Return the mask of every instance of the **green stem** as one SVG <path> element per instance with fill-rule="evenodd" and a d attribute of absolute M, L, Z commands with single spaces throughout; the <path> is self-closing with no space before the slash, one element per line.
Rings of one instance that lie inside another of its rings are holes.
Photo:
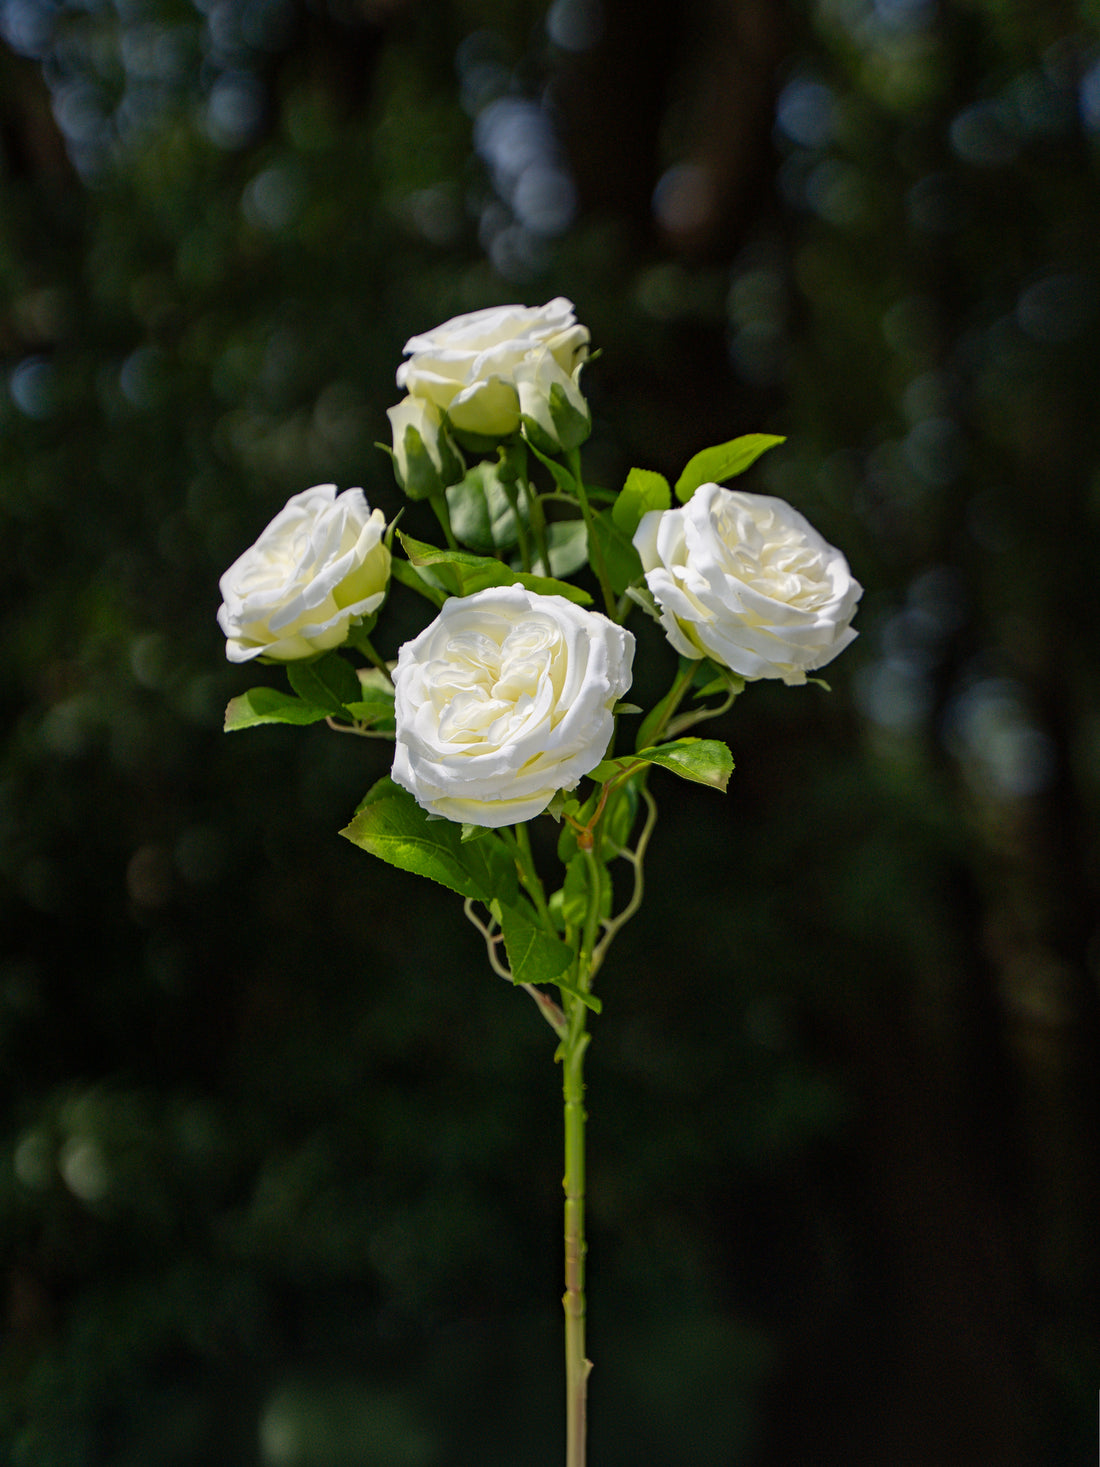
<path fill-rule="evenodd" d="M 520 510 L 520 491 L 514 479 L 506 479 L 501 481 L 513 512 L 518 546 L 522 568 L 526 572 L 532 572 L 532 562 L 526 524 Z"/>
<path fill-rule="evenodd" d="M 717 705 L 691 710 L 668 723 L 666 730 L 669 737 L 674 738 L 699 723 L 722 715 L 730 708 L 741 690 L 731 688 L 722 702 Z"/>
<path fill-rule="evenodd" d="M 646 786 L 643 780 L 639 785 L 639 793 L 646 806 L 646 817 L 641 834 L 633 851 L 623 850 L 621 854 L 632 864 L 634 875 L 634 882 L 631 898 L 620 913 L 603 924 L 604 932 L 593 954 L 593 973 L 600 966 L 608 948 L 620 929 L 634 916 L 641 906 L 644 893 L 644 862 L 647 849 L 657 818 L 657 806 Z"/>
<path fill-rule="evenodd" d="M 678 672 L 669 691 L 652 712 L 641 724 L 636 748 L 651 747 L 659 742 L 683 698 L 690 687 L 698 666 L 696 662 L 686 658 L 681 658 Z"/>
<path fill-rule="evenodd" d="M 501 828 L 500 835 L 512 850 L 521 882 L 529 894 L 544 925 L 552 933 L 556 932 L 549 910 L 543 885 L 535 864 L 526 823 L 520 823 L 509 829 L 505 827 Z"/>
<path fill-rule="evenodd" d="M 449 549 L 454 550 L 459 548 L 452 529 L 448 505 L 445 493 L 441 492 L 437 495 L 430 496 L 429 502 L 442 528 Z"/>
<path fill-rule="evenodd" d="M 567 1436 L 566 1467 L 585 1467 L 586 1450 L 587 1379 L 591 1366 L 585 1355 L 586 1302 L 585 1297 L 585 1126 L 583 1060 L 590 1037 L 586 1030 L 587 1010 L 581 1000 L 567 996 L 568 1028 L 562 1042 L 565 1170 L 563 1183 L 564 1203 L 565 1290 L 563 1294 L 567 1404 Z M 589 976 L 583 974 L 585 987 Z"/>
<path fill-rule="evenodd" d="M 567 453 L 567 463 L 574 480 L 578 500 L 587 531 L 590 562 L 600 587 L 607 614 L 613 621 L 616 617 L 616 600 L 610 585 L 602 551 L 594 529 L 592 512 L 582 475 L 580 453 L 576 448 Z"/>
<path fill-rule="evenodd" d="M 524 492 L 528 507 L 530 524 L 536 552 L 533 568 L 537 568 L 537 562 L 541 561 L 544 574 L 548 577 L 552 576 L 546 532 L 546 523 L 540 499 L 529 480 L 524 479 Z"/>
<path fill-rule="evenodd" d="M 393 681 L 391 670 L 376 650 L 368 635 L 364 633 L 359 629 L 353 629 L 349 639 L 352 645 L 364 655 L 370 663 L 384 674 L 391 685 Z"/>

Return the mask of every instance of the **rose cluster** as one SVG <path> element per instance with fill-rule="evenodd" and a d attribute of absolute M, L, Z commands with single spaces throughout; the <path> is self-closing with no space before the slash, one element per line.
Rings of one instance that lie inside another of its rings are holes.
<path fill-rule="evenodd" d="M 408 395 L 388 412 L 392 430 L 395 473 L 402 488 L 414 498 L 427 498 L 462 480 L 465 467 L 459 444 L 493 448 L 523 427 L 540 449 L 552 453 L 577 447 L 590 433 L 590 415 L 579 385 L 580 372 L 588 354 L 589 330 L 576 322 L 571 301 L 559 297 L 541 307 L 503 306 L 461 315 L 407 342 L 396 382 Z"/>
<path fill-rule="evenodd" d="M 630 688 L 635 638 L 613 618 L 527 584 L 498 559 L 488 563 L 490 584 L 469 594 L 451 594 L 427 629 L 400 648 L 394 670 L 396 745 L 392 776 L 430 815 L 493 828 L 525 821 L 544 810 L 559 790 L 571 790 L 605 758 L 613 736 L 616 706 Z M 705 482 L 681 506 L 649 509 L 636 519 L 637 584 L 647 585 L 669 642 L 685 659 L 708 659 L 747 680 L 773 678 L 795 685 L 836 657 L 856 636 L 850 624 L 862 591 L 843 557 L 787 502 Z M 590 339 L 565 299 L 537 308 L 507 306 L 462 315 L 408 342 L 396 382 L 407 394 L 390 412 L 395 476 L 411 497 L 431 499 L 441 514 L 466 473 L 463 454 L 524 442 L 540 456 L 571 454 L 590 433 L 590 415 L 578 382 Z M 222 578 L 219 619 L 231 661 L 312 659 L 368 632 L 385 598 L 391 574 L 390 539 L 380 510 L 371 511 L 361 490 L 325 485 L 297 494 Z M 582 497 L 590 549 L 593 529 Z"/>

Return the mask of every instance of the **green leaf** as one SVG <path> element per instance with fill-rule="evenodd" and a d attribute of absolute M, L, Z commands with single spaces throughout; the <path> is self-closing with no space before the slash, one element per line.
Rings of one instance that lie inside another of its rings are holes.
<path fill-rule="evenodd" d="M 785 441 L 784 437 L 765 434 L 752 434 L 739 437 L 726 443 L 702 450 L 691 458 L 674 487 L 677 498 L 685 504 L 699 486 L 705 483 L 721 483 L 744 472 L 765 451 Z"/>
<path fill-rule="evenodd" d="M 610 854 L 618 855 L 627 846 L 636 820 L 639 798 L 636 780 L 628 779 L 611 793 L 602 818 L 604 831 L 603 850 L 605 857 Z"/>
<path fill-rule="evenodd" d="M 515 506 L 503 486 L 498 463 L 482 462 L 472 467 L 461 482 L 447 490 L 446 495 L 452 531 L 461 543 L 480 553 L 508 550 L 516 544 L 518 537 Z"/>
<path fill-rule="evenodd" d="M 573 476 L 566 467 L 544 452 L 528 439 L 528 445 L 535 456 L 550 472 L 559 491 L 576 499 L 576 482 Z"/>
<path fill-rule="evenodd" d="M 687 737 L 666 744 L 641 750 L 635 755 L 604 761 L 591 772 L 589 777 L 599 783 L 604 783 L 624 773 L 648 764 L 654 764 L 669 770 L 682 778 L 709 786 L 724 792 L 734 767 L 732 756 L 727 746 L 721 741 Z"/>
<path fill-rule="evenodd" d="M 489 908 L 501 926 L 509 966 L 515 983 L 547 984 L 556 983 L 567 974 L 574 960 L 573 950 L 543 926 L 531 908 L 524 905 L 506 903 L 496 899 Z"/>
<path fill-rule="evenodd" d="M 431 819 L 411 795 L 387 777 L 373 785 L 351 821 L 341 834 L 363 849 L 394 866 L 432 880 L 460 894 L 489 906 L 496 896 L 511 900 L 516 888 L 514 862 L 499 837 L 462 844 L 462 826 L 451 821 Z"/>
<path fill-rule="evenodd" d="M 344 717 L 347 703 L 359 700 L 361 692 L 359 680 L 353 667 L 335 652 L 330 652 L 313 661 L 292 662 L 287 665 L 287 676 L 295 692 L 305 701 L 335 716 Z"/>
<path fill-rule="evenodd" d="M 629 472 L 623 488 L 614 505 L 612 513 L 615 524 L 628 539 L 632 538 L 643 515 L 649 512 L 667 510 L 671 504 L 671 489 L 667 480 L 664 476 L 656 472 L 633 467 Z"/>
<path fill-rule="evenodd" d="M 321 721 L 328 716 L 327 710 L 312 705 L 279 690 L 266 687 L 257 687 L 233 698 L 226 709 L 224 731 L 229 732 L 269 723 L 282 723 L 303 726 Z"/>
<path fill-rule="evenodd" d="M 418 569 L 427 568 L 451 595 L 466 596 L 491 587 L 518 584 L 537 594 L 558 595 L 578 604 L 590 604 L 592 599 L 588 593 L 566 582 L 513 570 L 506 564 L 494 558 L 477 556 L 466 552 L 440 549 L 398 532 L 398 536 L 411 564 Z"/>
<path fill-rule="evenodd" d="M 556 577 L 569 577 L 586 564 L 588 556 L 587 531 L 583 520 L 578 518 L 551 522 L 545 527 L 552 575 Z"/>
<path fill-rule="evenodd" d="M 357 722 L 368 725 L 381 732 L 391 732 L 395 731 L 394 696 L 392 688 L 387 692 L 382 689 L 368 686 L 361 689 L 361 698 L 346 704 L 346 712 Z"/>
<path fill-rule="evenodd" d="M 446 593 L 429 576 L 422 576 L 407 562 L 394 558 L 391 563 L 391 575 L 392 579 L 410 588 L 432 602 L 437 608 L 441 608 L 447 598 Z"/>
<path fill-rule="evenodd" d="M 588 881 L 587 862 L 584 854 L 578 851 L 568 862 L 562 893 L 561 913 L 564 922 L 578 928 L 583 926 L 588 908 Z"/>
<path fill-rule="evenodd" d="M 621 595 L 631 583 L 642 578 L 644 573 L 638 553 L 627 536 L 614 521 L 613 510 L 594 514 L 591 523 L 597 545 L 602 554 L 611 590 L 617 596 Z"/>

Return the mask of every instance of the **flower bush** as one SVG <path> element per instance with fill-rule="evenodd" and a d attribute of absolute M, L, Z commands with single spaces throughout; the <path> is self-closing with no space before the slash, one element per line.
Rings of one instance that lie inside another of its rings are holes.
<path fill-rule="evenodd" d="M 390 577 L 391 554 L 384 542 L 385 521 L 380 509 L 371 512 L 361 488 L 337 494 L 335 484 L 316 486 L 292 497 L 255 542 L 223 575 L 219 584 L 223 599 L 217 619 L 227 639 L 227 658 L 240 663 L 260 657 L 284 662 L 311 657 L 344 644 L 351 626 L 376 612 L 384 601 Z"/>

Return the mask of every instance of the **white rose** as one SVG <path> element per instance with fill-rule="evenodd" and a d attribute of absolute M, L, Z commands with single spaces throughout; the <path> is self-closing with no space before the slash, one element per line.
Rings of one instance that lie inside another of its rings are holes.
<path fill-rule="evenodd" d="M 410 338 L 403 351 L 410 359 L 398 368 L 396 383 L 414 397 L 427 399 L 446 413 L 455 430 L 500 440 L 516 432 L 520 424 L 520 403 L 516 372 L 527 359 L 545 348 L 568 379 L 586 357 L 589 331 L 576 322 L 571 301 L 559 297 L 537 309 L 514 305 L 490 308 L 455 317 L 428 333 Z"/>
<path fill-rule="evenodd" d="M 675 650 L 690 658 L 708 656 L 747 679 L 778 678 L 789 684 L 805 683 L 807 672 L 826 665 L 857 637 L 849 625 L 862 592 L 841 552 L 826 542 L 801 515 L 782 499 L 726 489 L 712 483 L 700 486 L 684 507 L 645 514 L 634 536 L 649 588 L 661 608 L 664 629 Z"/>
<path fill-rule="evenodd" d="M 337 495 L 335 484 L 316 486 L 292 497 L 255 542 L 220 578 L 223 600 L 217 619 L 227 638 L 227 658 L 242 663 L 261 655 L 281 662 L 305 658 L 341 645 L 347 638 L 350 626 L 379 609 L 385 597 L 390 573 L 391 554 L 383 542 L 386 521 L 380 509 L 371 512 L 362 490 L 355 487 Z"/>
<path fill-rule="evenodd" d="M 614 727 L 613 707 L 630 687 L 635 638 L 618 625 L 561 597 L 535 594 L 516 584 L 448 600 L 431 626 L 400 649 L 396 670 L 396 745 L 392 776 L 428 813 L 492 828 L 524 821 L 543 811 L 558 789 L 571 789 L 604 758 Z"/>

